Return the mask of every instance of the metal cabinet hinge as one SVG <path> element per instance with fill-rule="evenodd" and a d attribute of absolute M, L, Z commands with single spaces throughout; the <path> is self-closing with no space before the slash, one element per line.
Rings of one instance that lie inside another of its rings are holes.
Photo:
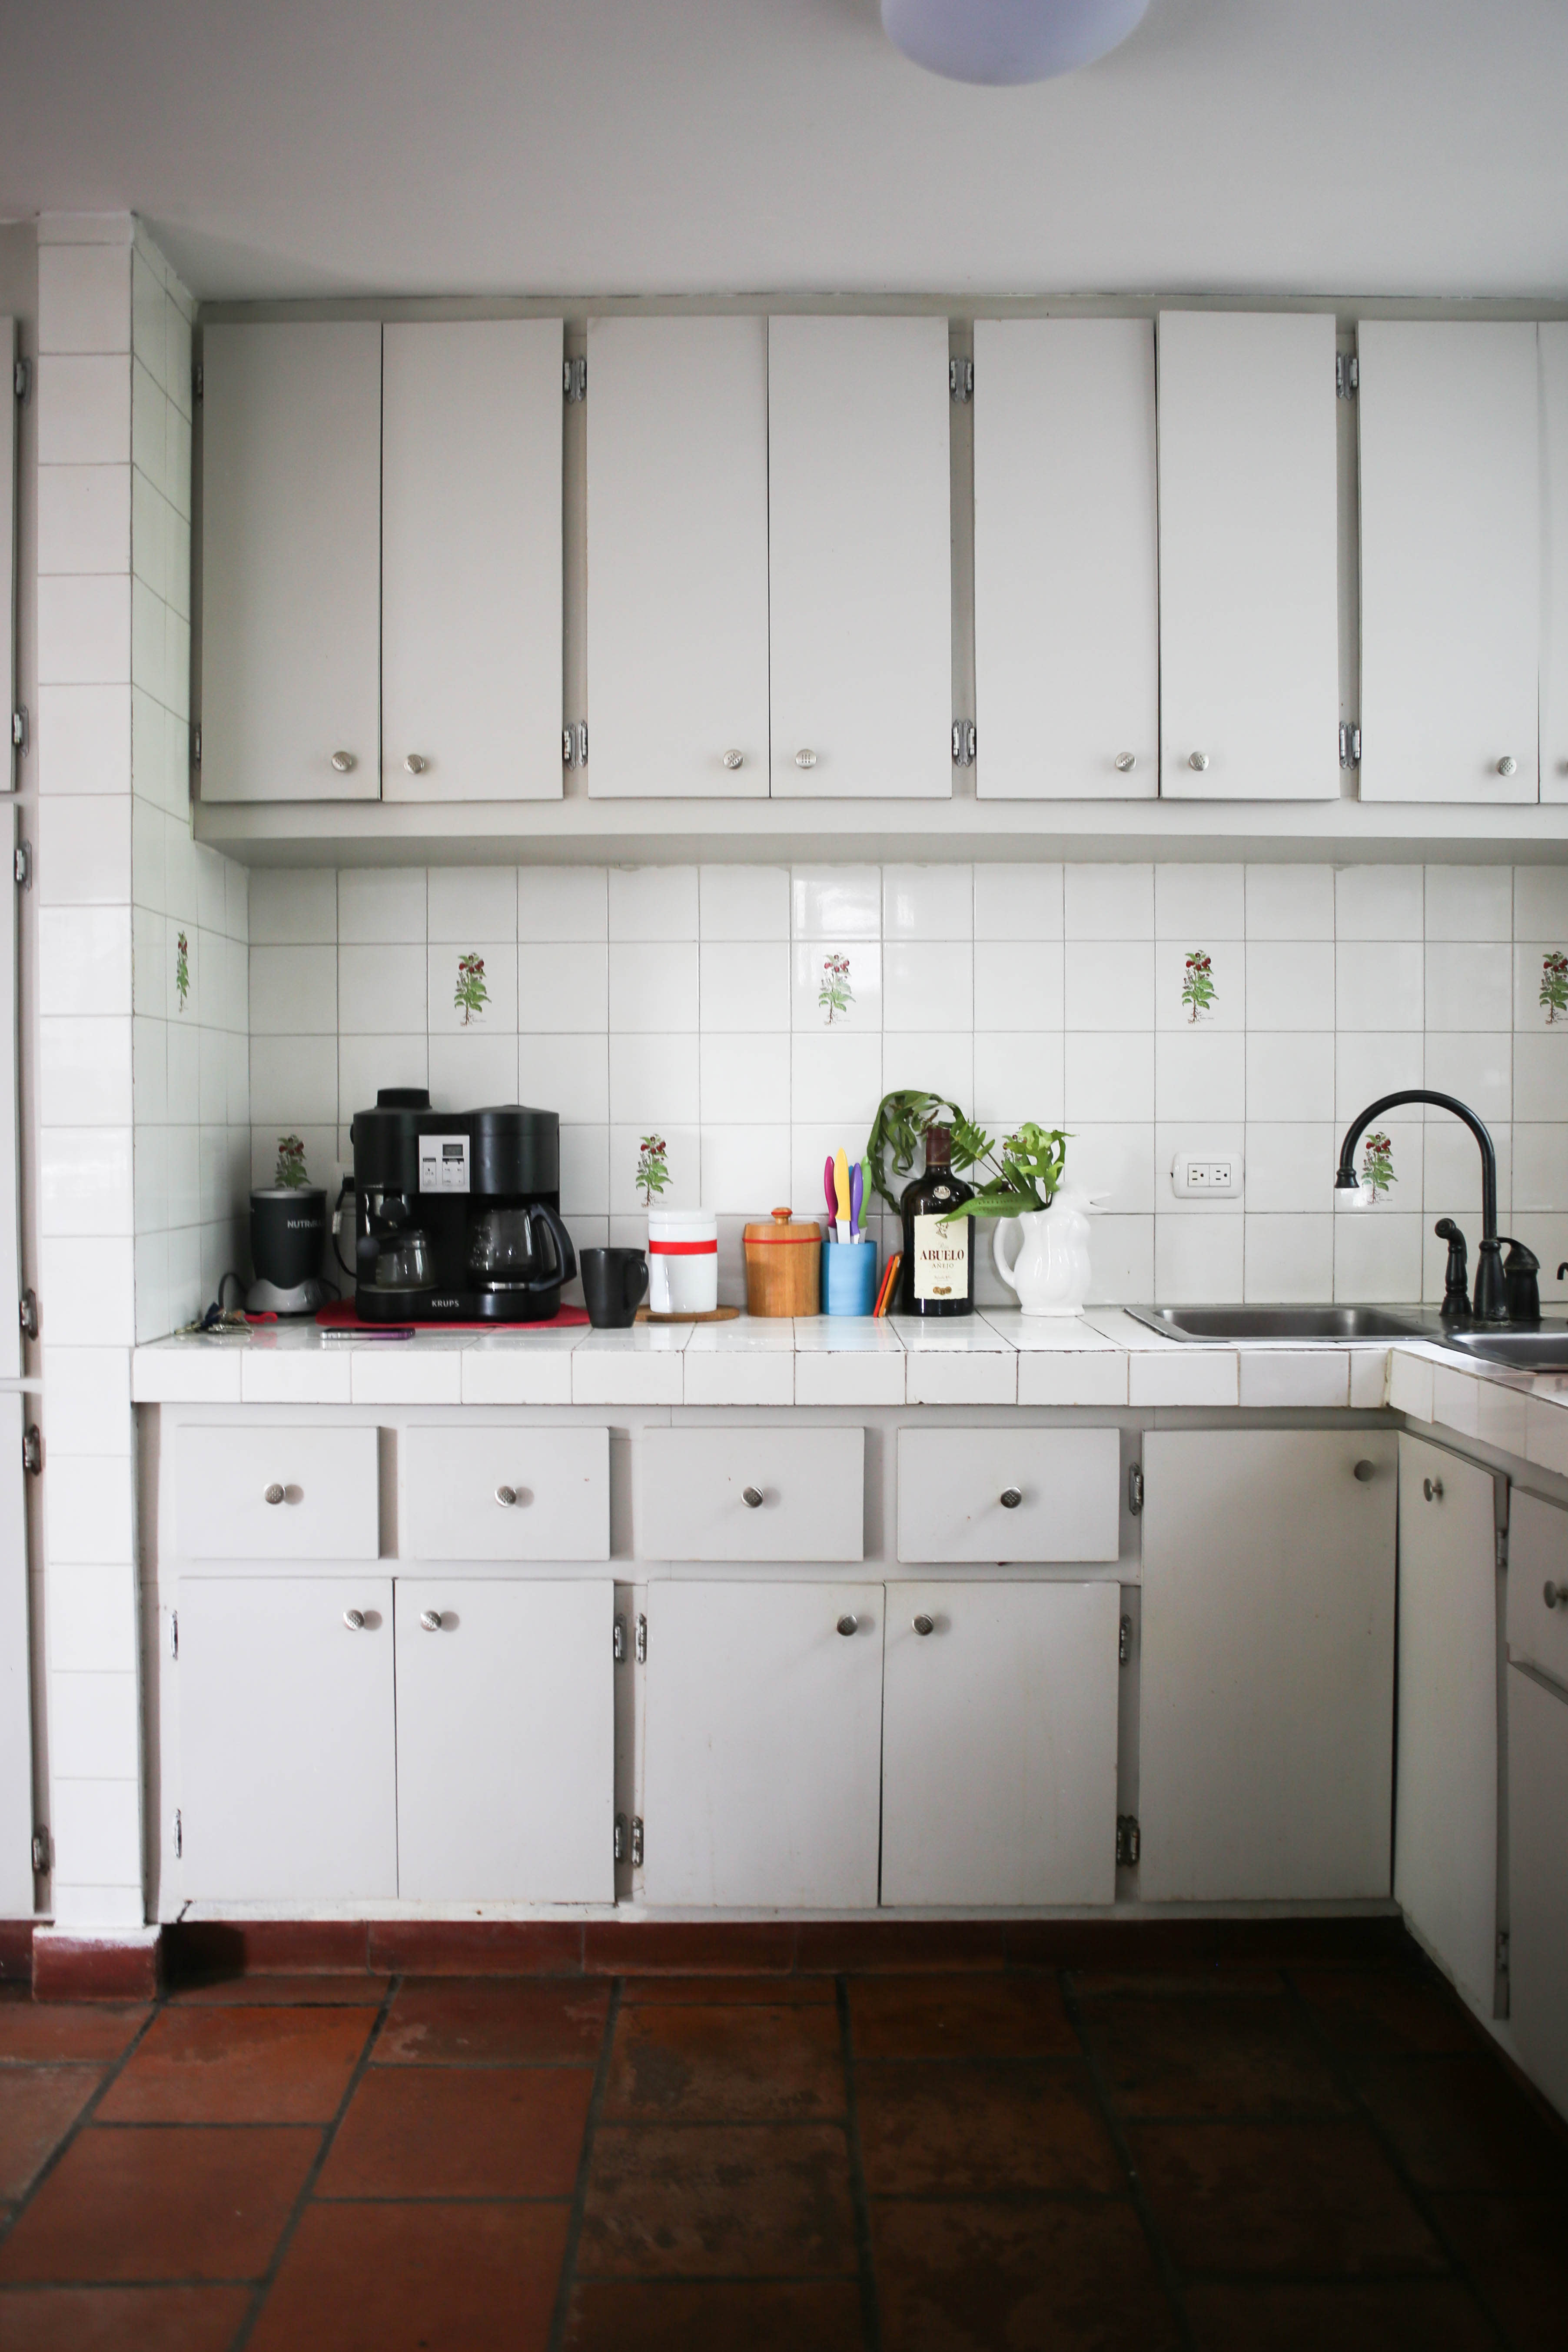
<path fill-rule="evenodd" d="M 1130 1466 L 1128 1476 L 1128 1496 L 1129 1509 L 1131 1515 L 1138 1516 L 1143 1510 L 1145 1491 L 1143 1475 L 1141 1465 L 1135 1464 Z"/>
<path fill-rule="evenodd" d="M 1355 353 L 1336 354 L 1335 372 L 1337 398 L 1350 400 L 1355 396 L 1359 388 L 1359 360 Z"/>
<path fill-rule="evenodd" d="M 625 1663 L 626 1655 L 626 1629 L 625 1616 L 618 1615 L 614 1619 L 613 1636 L 613 1657 L 616 1664 Z"/>
<path fill-rule="evenodd" d="M 635 1652 L 637 1664 L 646 1664 L 647 1654 L 647 1624 L 646 1614 L 639 1613 L 637 1622 Z"/>
<path fill-rule="evenodd" d="M 21 1330 L 26 1339 L 37 1340 L 39 1331 L 39 1312 L 36 1293 L 30 1287 L 24 1290 L 19 1302 L 19 1322 Z"/>
<path fill-rule="evenodd" d="M 586 722 L 563 727 L 562 737 L 563 764 L 570 770 L 586 767 L 588 756 L 588 740 Z"/>
<path fill-rule="evenodd" d="M 1510 1961 L 1510 1932 L 1507 1929 L 1501 1929 L 1497 1932 L 1496 1944 L 1496 1967 L 1499 1975 L 1505 1978 L 1509 1975 Z"/>
<path fill-rule="evenodd" d="M 24 888 L 30 888 L 32 882 L 32 849 L 29 842 L 22 841 L 16 847 L 14 862 L 14 877 L 16 884 Z"/>
<path fill-rule="evenodd" d="M 950 361 L 950 398 L 954 404 L 966 404 L 973 399 L 973 363 L 971 358 L 952 357 Z"/>
<path fill-rule="evenodd" d="M 968 768 L 973 765 L 976 754 L 977 736 L 975 723 L 971 720 L 954 719 L 952 729 L 952 756 L 953 764 L 963 768 Z"/>
<path fill-rule="evenodd" d="M 11 742 L 14 749 L 25 756 L 29 749 L 30 740 L 30 726 L 28 710 L 26 705 L 19 705 L 13 710 L 10 726 Z"/>
<path fill-rule="evenodd" d="M 587 384 L 587 362 L 585 357 L 563 360 L 563 397 L 568 404 L 578 404 L 585 399 Z"/>
<path fill-rule="evenodd" d="M 32 1868 L 35 1874 L 47 1874 L 51 1868 L 51 1840 L 47 1825 L 40 1824 L 34 1829 L 31 1841 L 31 1857 Z"/>
<path fill-rule="evenodd" d="M 202 361 L 193 361 L 192 374 L 193 399 L 199 404 L 205 398 L 205 369 Z"/>
<path fill-rule="evenodd" d="M 640 1868 L 644 1864 L 645 1843 L 644 1822 L 642 1817 L 633 1815 L 630 1824 L 630 1861 L 633 1868 Z"/>
<path fill-rule="evenodd" d="M 193 726 L 191 737 L 191 763 L 193 767 L 199 769 L 202 763 L 202 730 L 199 724 Z"/>
<path fill-rule="evenodd" d="M 174 1818 L 173 1840 L 174 1854 L 177 1859 L 183 1857 L 183 1819 L 181 1811 L 176 1809 Z"/>
<path fill-rule="evenodd" d="M 1348 721 L 1341 723 L 1339 730 L 1339 760 L 1342 770 L 1349 770 L 1360 765 L 1362 754 L 1362 742 L 1361 730 L 1358 725 Z"/>
<path fill-rule="evenodd" d="M 29 1423 L 24 1433 L 22 1447 L 24 1471 L 34 1475 L 40 1475 L 43 1467 L 43 1442 L 39 1427 L 35 1423 Z"/>
<path fill-rule="evenodd" d="M 1117 1815 L 1116 1832 L 1116 1862 L 1119 1866 L 1131 1866 L 1138 1864 L 1141 1853 L 1141 1832 L 1137 1817 L 1131 1814 Z"/>
<path fill-rule="evenodd" d="M 14 397 L 19 404 L 26 404 L 30 397 L 33 375 L 32 361 L 24 357 L 14 362 L 13 380 Z"/>
<path fill-rule="evenodd" d="M 626 1859 L 627 1828 L 626 1815 L 618 1812 L 615 1817 L 613 1839 L 613 1857 L 616 1864 L 622 1864 Z"/>
<path fill-rule="evenodd" d="M 1131 1653 L 1132 1624 L 1131 1615 L 1123 1614 L 1120 1618 L 1118 1651 L 1119 1664 L 1124 1666 L 1128 1664 Z"/>
<path fill-rule="evenodd" d="M 179 1656 L 179 1632 L 177 1609 L 170 1612 L 170 1655 L 173 1660 L 177 1661 Z"/>

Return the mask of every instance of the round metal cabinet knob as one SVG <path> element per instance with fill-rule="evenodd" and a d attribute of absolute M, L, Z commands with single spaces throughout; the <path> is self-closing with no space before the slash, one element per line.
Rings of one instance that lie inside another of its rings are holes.
<path fill-rule="evenodd" d="M 499 1507 L 514 1507 L 518 1501 L 518 1494 L 516 1488 L 504 1484 L 496 1487 L 494 1499 Z"/>
<path fill-rule="evenodd" d="M 345 774 L 353 771 L 357 763 L 355 755 L 351 751 L 344 750 L 338 750 L 331 754 L 331 764 L 335 772 Z"/>
<path fill-rule="evenodd" d="M 912 1621 L 913 1629 L 917 1634 L 923 1637 L 931 1634 L 934 1629 L 934 1622 L 929 1615 L 919 1614 Z"/>
<path fill-rule="evenodd" d="M 1363 1459 L 1356 1461 L 1353 1470 L 1353 1475 L 1359 1483 L 1370 1483 L 1375 1475 L 1375 1465 L 1370 1460 Z"/>
<path fill-rule="evenodd" d="M 416 776 L 423 773 L 427 770 L 428 762 L 426 757 L 416 752 L 410 752 L 405 761 L 405 770 Z"/>
<path fill-rule="evenodd" d="M 755 1509 L 761 1507 L 764 1499 L 763 1492 L 754 1486 L 749 1485 L 742 1489 L 742 1500 L 749 1508 Z"/>
<path fill-rule="evenodd" d="M 286 1488 L 281 1483 L 274 1482 L 266 1486 L 264 1499 L 268 1506 L 279 1506 L 286 1500 Z"/>
<path fill-rule="evenodd" d="M 1445 1491 L 1442 1480 L 1428 1477 L 1423 1479 L 1423 1492 L 1426 1499 L 1429 1502 L 1443 1500 Z"/>
<path fill-rule="evenodd" d="M 1568 1605 L 1568 1585 L 1554 1584 L 1549 1580 L 1543 1586 L 1543 1596 L 1546 1607 L 1553 1610 L 1562 1605 Z"/>
<path fill-rule="evenodd" d="M 837 1620 L 837 1631 L 842 1636 L 851 1636 L 857 1632 L 859 1621 L 855 1613 L 846 1613 Z"/>
<path fill-rule="evenodd" d="M 1003 1507 L 1011 1510 L 1018 1507 L 1023 1498 L 1020 1488 L 1010 1485 L 1001 1492 L 1000 1501 Z"/>
<path fill-rule="evenodd" d="M 357 1608 L 350 1608 L 343 1612 L 343 1623 L 348 1630 L 356 1632 L 363 1629 L 365 1622 L 364 1613 Z"/>
<path fill-rule="evenodd" d="M 725 751 L 722 757 L 722 764 L 725 770 L 732 772 L 740 770 L 744 765 L 744 753 L 737 749 L 731 749 Z"/>
<path fill-rule="evenodd" d="M 1195 750 L 1189 754 L 1187 764 L 1191 770 L 1200 772 L 1206 771 L 1209 765 L 1209 757 L 1206 752 Z"/>
<path fill-rule="evenodd" d="M 1124 774 L 1132 772 L 1136 766 L 1136 755 L 1129 751 L 1124 751 L 1115 757 L 1114 765 L 1118 772 Z"/>
<path fill-rule="evenodd" d="M 1501 777 L 1510 777 L 1517 772 L 1517 760 L 1511 755 L 1504 755 L 1496 761 L 1496 772 Z"/>
<path fill-rule="evenodd" d="M 810 770 L 817 764 L 817 755 L 814 750 L 803 747 L 795 753 L 795 763 L 798 769 Z"/>
<path fill-rule="evenodd" d="M 437 1633 L 442 1630 L 443 1619 L 440 1612 L 433 1609 L 426 1609 L 421 1612 L 420 1621 L 421 1629 L 428 1633 Z"/>

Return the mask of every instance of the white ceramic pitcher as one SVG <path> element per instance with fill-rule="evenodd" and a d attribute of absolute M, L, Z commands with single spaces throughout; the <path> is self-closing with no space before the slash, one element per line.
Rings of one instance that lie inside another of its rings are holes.
<path fill-rule="evenodd" d="M 1061 1187 L 1047 1208 L 997 1222 L 994 1236 L 994 1260 L 1004 1282 L 1016 1293 L 1022 1313 L 1032 1316 L 1075 1317 L 1081 1312 L 1090 1283 L 1089 1209 L 1093 1203 L 1089 1195 Z"/>

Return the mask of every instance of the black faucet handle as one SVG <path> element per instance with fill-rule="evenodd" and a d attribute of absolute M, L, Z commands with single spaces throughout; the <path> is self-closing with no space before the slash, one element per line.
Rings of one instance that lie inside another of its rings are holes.
<path fill-rule="evenodd" d="M 1535 1254 L 1525 1244 L 1511 1237 L 1499 1235 L 1500 1243 L 1506 1243 L 1507 1253 L 1503 1264 L 1508 1317 L 1511 1322 L 1522 1324 L 1539 1323 L 1541 1316 L 1538 1279 L 1540 1262 Z"/>
<path fill-rule="evenodd" d="M 1505 1273 L 1538 1274 L 1540 1270 L 1540 1260 L 1527 1245 L 1512 1237 L 1500 1234 L 1499 1241 L 1505 1247 L 1508 1254 L 1504 1261 Z"/>

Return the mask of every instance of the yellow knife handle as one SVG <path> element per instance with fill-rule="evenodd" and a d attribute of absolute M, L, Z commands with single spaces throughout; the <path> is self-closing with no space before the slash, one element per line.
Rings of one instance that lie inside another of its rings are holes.
<path fill-rule="evenodd" d="M 834 1166 L 837 1219 L 847 1223 L 850 1216 L 850 1191 L 847 1156 L 845 1148 L 840 1148 L 836 1154 Z"/>

